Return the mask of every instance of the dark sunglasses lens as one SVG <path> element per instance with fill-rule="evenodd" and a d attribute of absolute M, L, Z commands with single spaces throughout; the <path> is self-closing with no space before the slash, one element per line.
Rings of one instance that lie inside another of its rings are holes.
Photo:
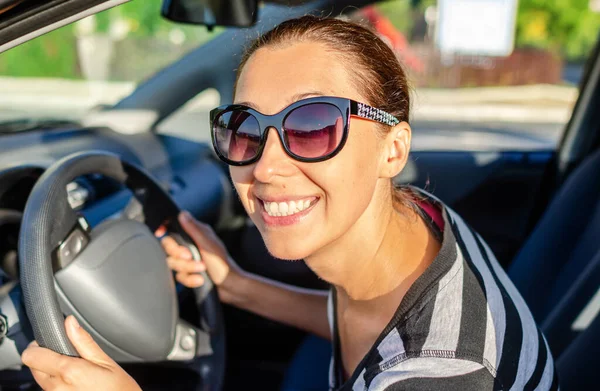
<path fill-rule="evenodd" d="M 216 147 L 219 153 L 228 159 L 235 162 L 241 162 L 248 161 L 255 157 L 258 153 L 260 144 L 260 129 L 257 119 L 252 115 L 246 112 L 239 110 L 233 110 L 220 115 L 213 121 L 213 130 L 216 142 Z"/>
<path fill-rule="evenodd" d="M 318 158 L 326 156 L 335 151 L 340 145 L 343 133 L 344 125 L 343 116 L 340 110 L 336 106 L 326 103 L 313 103 L 298 108 L 289 113 L 285 120 L 283 125 L 286 143 L 291 152 L 298 156 L 306 158 Z"/>

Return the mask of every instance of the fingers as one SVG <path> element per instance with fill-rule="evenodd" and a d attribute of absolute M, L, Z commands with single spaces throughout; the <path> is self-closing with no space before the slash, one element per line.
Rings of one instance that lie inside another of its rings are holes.
<path fill-rule="evenodd" d="M 155 232 L 155 236 L 159 238 L 163 237 L 167 232 L 166 226 L 165 225 L 161 225 Z"/>
<path fill-rule="evenodd" d="M 142 391 L 132 378 L 103 352 L 88 333 L 79 326 L 75 319 L 71 315 L 65 322 L 67 334 L 82 358 L 65 356 L 54 352 L 48 349 L 39 347 L 36 343 L 32 343 L 22 354 L 22 362 L 30 368 L 37 383 L 45 390 L 117 390 Z"/>
<path fill-rule="evenodd" d="M 66 318 L 65 323 L 67 334 L 77 351 L 82 358 L 102 366 L 106 367 L 113 364 L 113 360 L 101 349 L 88 332 L 81 327 L 74 316 L 71 315 Z"/>
<path fill-rule="evenodd" d="M 189 288 L 195 288 L 201 286 L 204 282 L 204 278 L 200 275 L 198 273 L 205 271 L 206 267 L 204 263 L 196 261 L 171 257 L 167 257 L 167 263 L 169 268 L 177 272 L 175 277 L 178 282 Z"/>
<path fill-rule="evenodd" d="M 161 239 L 161 243 L 167 254 L 167 263 L 170 269 L 176 272 L 176 280 L 186 286 L 191 288 L 200 286 L 205 283 L 204 278 L 197 273 L 207 271 L 207 265 L 211 267 L 210 276 L 213 280 L 224 281 L 229 271 L 227 251 L 222 243 L 210 226 L 199 222 L 192 217 L 188 212 L 181 212 L 178 218 L 181 226 L 195 243 L 203 259 L 209 263 L 194 261 L 189 248 L 181 245 L 172 237 L 166 236 Z M 166 232 L 161 228 L 157 231 L 157 235 Z"/>
<path fill-rule="evenodd" d="M 172 257 L 167 257 L 167 263 L 169 268 L 177 272 L 186 273 L 198 273 L 202 272 L 206 270 L 206 266 L 204 263 L 196 261 Z"/>
<path fill-rule="evenodd" d="M 49 376 L 60 377 L 66 381 L 70 378 L 76 377 L 79 369 L 83 360 L 76 358 L 62 355 L 49 349 L 39 347 L 37 343 L 33 343 L 22 353 L 22 360 L 23 364 L 36 371 L 41 372 Z M 100 348 L 89 334 L 81 327 L 73 316 L 69 316 L 65 321 L 65 325 L 68 337 L 82 358 L 103 367 L 109 367 L 115 362 Z M 40 378 L 42 382 L 50 382 L 48 378 L 40 374 Z"/>
<path fill-rule="evenodd" d="M 51 376 L 60 376 L 61 367 L 66 366 L 65 361 L 74 360 L 74 358 L 61 355 L 50 350 L 33 344 L 31 344 L 22 354 L 21 358 L 24 365 L 28 366 L 30 369 L 39 371 Z"/>
<path fill-rule="evenodd" d="M 43 390 L 51 390 L 56 388 L 57 378 L 49 375 L 45 373 L 38 370 L 32 369 L 31 372 L 35 380 L 41 388 Z"/>
<path fill-rule="evenodd" d="M 189 249 L 184 246 L 180 245 L 176 240 L 169 236 L 162 238 L 161 243 L 166 252 L 169 256 L 181 258 L 181 259 L 192 260 L 192 255 Z"/>
<path fill-rule="evenodd" d="M 219 242 L 219 240 L 210 226 L 202 223 L 193 218 L 187 211 L 184 211 L 179 214 L 178 219 L 181 226 L 188 235 L 189 235 L 200 251 L 205 250 L 209 251 L 214 248 L 214 242 Z M 179 244 L 176 240 L 169 236 L 163 236 L 167 233 L 166 226 L 162 226 L 157 229 L 156 234 L 157 237 L 162 237 L 161 243 L 169 256 L 177 257 L 185 259 L 192 259 L 193 257 L 191 251 L 186 247 Z"/>
<path fill-rule="evenodd" d="M 195 219 L 186 211 L 181 212 L 178 218 L 180 223 L 183 228 L 190 236 L 194 241 L 198 247 L 202 248 L 206 248 L 211 246 L 209 238 L 211 238 L 213 234 L 212 230 L 206 225 L 200 222 Z"/>
<path fill-rule="evenodd" d="M 204 283 L 204 279 L 202 275 L 197 274 L 181 273 L 177 273 L 176 276 L 176 280 L 185 286 L 189 288 L 194 288 L 202 286 Z"/>
<path fill-rule="evenodd" d="M 94 363 L 85 359 L 66 356 L 56 353 L 48 349 L 35 346 L 30 346 L 22 353 L 22 362 L 30 368 L 37 383 L 45 390 L 57 390 L 90 389 L 90 387 L 83 388 L 81 385 L 89 381 L 90 378 L 101 378 L 96 374 L 100 373 L 103 379 L 110 372 L 110 368 L 101 367 Z M 100 387 L 96 389 L 108 389 L 105 387 Z M 97 372 L 100 367 L 102 372 Z"/>

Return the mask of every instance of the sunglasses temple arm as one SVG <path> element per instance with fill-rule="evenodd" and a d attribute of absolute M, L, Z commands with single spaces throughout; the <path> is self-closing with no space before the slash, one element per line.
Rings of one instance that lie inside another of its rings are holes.
<path fill-rule="evenodd" d="M 354 101 L 355 100 L 350 100 L 350 115 L 356 115 L 358 116 L 359 111 L 358 102 Z"/>

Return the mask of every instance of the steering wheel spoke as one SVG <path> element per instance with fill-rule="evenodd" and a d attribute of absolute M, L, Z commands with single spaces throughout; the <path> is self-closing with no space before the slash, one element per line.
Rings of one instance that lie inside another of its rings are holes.
<path fill-rule="evenodd" d="M 74 261 L 85 249 L 89 243 L 90 239 L 89 235 L 90 231 L 90 227 L 86 220 L 83 216 L 78 216 L 76 225 L 69 234 L 60 244 L 54 252 L 53 259 L 53 265 L 55 271 L 65 268 Z"/>
<path fill-rule="evenodd" d="M 213 352 L 211 344 L 211 335 L 203 330 L 190 324 L 185 321 L 180 319 L 176 326 L 175 337 L 173 347 L 167 358 L 170 361 L 188 361 L 198 357 L 212 356 Z"/>

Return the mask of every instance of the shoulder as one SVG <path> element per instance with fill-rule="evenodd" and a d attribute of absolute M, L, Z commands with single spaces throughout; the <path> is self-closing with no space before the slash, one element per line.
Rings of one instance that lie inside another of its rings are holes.
<path fill-rule="evenodd" d="M 514 388 L 519 389 L 538 386 L 542 389 L 552 389 L 554 381 L 554 362 L 545 339 L 538 328 L 526 303 L 499 263 L 488 245 L 457 213 L 429 194 L 421 192 L 441 208 L 444 220 L 444 228 L 442 248 L 438 257 L 417 284 L 415 298 L 410 297 L 402 317 L 396 319 L 395 327 L 401 344 L 388 342 L 395 339 L 393 331 L 382 342 L 379 348 L 382 352 L 404 350 L 406 358 L 417 360 L 439 358 L 449 358 L 455 360 L 457 365 L 463 361 L 472 362 L 487 370 L 489 374 L 507 389 Z M 470 374 L 467 378 L 473 380 Z"/>
<path fill-rule="evenodd" d="M 498 262 L 488 245 L 458 214 L 427 193 L 422 193 L 441 209 L 444 222 L 442 246 L 436 259 L 408 290 L 393 318 L 366 359 L 362 368 L 358 369 L 352 379 L 353 389 L 367 390 L 438 389 L 537 389 L 544 390 L 557 389 L 554 363 L 546 342 L 523 299 Z"/>
<path fill-rule="evenodd" d="M 456 357 L 470 359 L 480 362 L 508 389 L 513 387 L 518 389 L 537 386 L 541 389 L 553 389 L 555 381 L 554 363 L 546 341 L 539 329 L 526 303 L 506 273 L 498 262 L 489 246 L 456 212 L 442 204 L 446 226 L 455 242 L 457 259 L 462 265 L 461 271 L 453 281 L 455 288 L 439 292 L 434 309 L 438 304 L 453 305 L 456 314 L 448 314 L 429 330 L 437 335 L 438 344 L 445 347 L 455 346 Z M 448 336 L 458 334 L 450 345 Z"/>
<path fill-rule="evenodd" d="M 368 390 L 387 390 L 391 391 L 408 390 L 447 390 L 452 389 L 468 391 L 479 391 L 501 389 L 495 386 L 496 380 L 489 370 L 477 362 L 466 360 L 431 357 L 420 357 L 406 360 L 395 367 L 376 375 L 370 383 Z"/>

